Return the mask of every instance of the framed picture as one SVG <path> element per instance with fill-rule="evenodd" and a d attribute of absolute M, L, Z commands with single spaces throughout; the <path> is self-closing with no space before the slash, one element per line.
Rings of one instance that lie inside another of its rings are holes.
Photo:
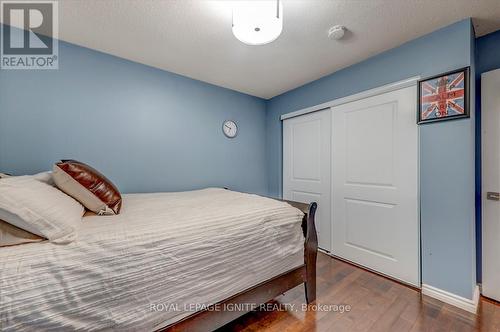
<path fill-rule="evenodd" d="M 469 109 L 470 98 L 469 97 L 469 67 L 445 73 L 418 81 L 418 124 L 462 118 L 466 118 L 470 116 Z"/>

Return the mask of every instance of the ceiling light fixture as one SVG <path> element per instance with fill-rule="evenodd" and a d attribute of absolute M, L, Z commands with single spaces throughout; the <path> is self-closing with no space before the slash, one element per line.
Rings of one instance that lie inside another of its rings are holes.
<path fill-rule="evenodd" d="M 263 45 L 271 42 L 277 39 L 281 33 L 283 28 L 283 6 L 281 0 L 256 0 L 252 1 L 233 1 L 233 15 L 232 30 L 235 37 L 242 42 L 249 45 Z"/>

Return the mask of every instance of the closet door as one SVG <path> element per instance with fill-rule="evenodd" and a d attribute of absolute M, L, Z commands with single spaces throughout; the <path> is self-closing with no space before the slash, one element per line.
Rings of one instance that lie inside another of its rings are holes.
<path fill-rule="evenodd" d="M 283 125 L 283 198 L 306 203 L 314 201 L 318 203 L 318 208 L 316 214 L 316 225 L 318 236 L 319 247 L 330 252 L 331 242 L 330 190 L 331 132 L 331 111 L 328 109 L 284 120 Z"/>
<path fill-rule="evenodd" d="M 332 254 L 413 285 L 419 286 L 419 236 L 418 205 L 418 140 L 416 120 L 416 87 L 409 87 L 399 90 L 390 92 L 345 104 L 332 108 L 333 119 L 332 156 L 333 227 L 332 232 Z"/>

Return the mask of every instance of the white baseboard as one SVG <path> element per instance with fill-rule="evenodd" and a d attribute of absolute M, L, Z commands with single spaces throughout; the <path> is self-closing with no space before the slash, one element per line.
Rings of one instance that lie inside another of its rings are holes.
<path fill-rule="evenodd" d="M 426 295 L 430 297 L 434 298 L 446 303 L 457 307 L 472 313 L 476 314 L 478 306 L 480 295 L 479 287 L 477 285 L 474 290 L 473 299 L 471 300 L 457 295 L 434 287 L 424 284 L 422 286 L 422 294 Z"/>

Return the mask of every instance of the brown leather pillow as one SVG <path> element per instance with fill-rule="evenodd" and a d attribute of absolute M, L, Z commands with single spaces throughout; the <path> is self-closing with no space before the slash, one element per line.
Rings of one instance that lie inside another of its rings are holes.
<path fill-rule="evenodd" d="M 93 212 L 100 215 L 107 215 L 118 214 L 121 208 L 122 200 L 120 193 L 114 184 L 98 171 L 87 164 L 74 160 L 63 160 L 54 165 L 53 170 L 53 179 L 58 188 L 64 192 L 77 200 L 88 209 Z"/>

